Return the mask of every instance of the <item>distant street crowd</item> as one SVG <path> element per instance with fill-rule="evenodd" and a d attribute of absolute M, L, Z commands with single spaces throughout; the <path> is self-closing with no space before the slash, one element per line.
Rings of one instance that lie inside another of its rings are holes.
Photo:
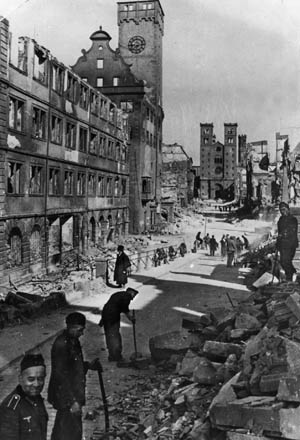
<path fill-rule="evenodd" d="M 249 248 L 249 243 L 247 238 L 243 235 L 239 237 L 227 234 L 226 236 L 224 233 L 219 243 L 216 239 L 215 236 L 208 233 L 202 238 L 201 236 L 201 232 L 198 232 L 194 242 L 193 253 L 200 249 L 209 250 L 209 255 L 214 257 L 218 249 L 220 249 L 220 254 L 223 259 L 227 258 L 227 267 L 231 267 L 236 264 L 243 250 Z"/>

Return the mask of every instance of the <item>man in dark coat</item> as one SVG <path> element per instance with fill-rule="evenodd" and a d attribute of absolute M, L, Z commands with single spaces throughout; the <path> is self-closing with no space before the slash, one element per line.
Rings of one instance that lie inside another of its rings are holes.
<path fill-rule="evenodd" d="M 215 254 L 216 249 L 217 251 L 218 245 L 218 244 L 214 236 L 213 234 L 209 242 L 210 254 L 210 256 L 214 256 Z"/>
<path fill-rule="evenodd" d="M 125 252 L 124 251 L 124 246 L 120 245 L 119 245 L 117 249 L 117 255 L 114 272 L 114 282 L 115 280 L 118 287 L 123 287 L 127 283 L 128 271 L 131 265 L 129 258 Z"/>
<path fill-rule="evenodd" d="M 126 291 L 122 291 L 114 293 L 103 307 L 102 316 L 99 325 L 104 327 L 106 342 L 109 354 L 109 361 L 116 361 L 118 362 L 123 360 L 122 355 L 122 341 L 120 331 L 120 323 L 121 313 L 124 313 L 131 322 L 134 322 L 133 314 L 130 313 L 129 308 L 130 303 L 138 293 L 138 291 L 132 288 L 127 288 Z"/>
<path fill-rule="evenodd" d="M 55 339 L 51 352 L 51 374 L 48 391 L 48 400 L 57 411 L 54 425 L 52 433 L 51 440 L 82 440 L 82 408 L 85 404 L 85 389 L 86 381 L 85 376 L 88 369 L 94 370 L 102 368 L 98 358 L 89 363 L 84 361 L 81 346 L 79 339 L 84 332 L 86 320 L 84 315 L 77 312 L 69 314 L 66 318 L 66 329 Z"/>
<path fill-rule="evenodd" d="M 292 261 L 295 255 L 296 249 L 298 246 L 298 222 L 296 218 L 290 214 L 289 205 L 282 201 L 279 205 L 279 209 L 281 214 L 277 226 L 278 228 L 277 249 L 280 253 L 280 263 L 285 272 L 286 277 L 286 281 L 292 281 L 293 275 L 296 271 L 292 263 Z"/>
<path fill-rule="evenodd" d="M 235 254 L 237 249 L 236 248 L 235 237 L 233 236 L 231 236 L 227 238 L 227 267 L 232 267 L 234 262 Z"/>
<path fill-rule="evenodd" d="M 9 394 L 0 405 L 0 440 L 46 440 L 47 436 L 47 428 L 48 416 L 43 399 L 40 394 L 43 388 L 46 374 L 46 370 L 43 357 L 39 354 L 26 354 L 22 360 L 20 367 L 19 384 L 12 393 Z"/>

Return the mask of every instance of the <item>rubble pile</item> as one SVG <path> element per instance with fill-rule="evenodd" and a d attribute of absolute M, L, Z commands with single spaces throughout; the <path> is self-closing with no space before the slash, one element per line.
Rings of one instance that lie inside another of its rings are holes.
<path fill-rule="evenodd" d="M 24 322 L 25 320 L 35 318 L 46 312 L 62 307 L 66 305 L 66 301 L 64 293 L 61 291 L 54 290 L 49 293 L 49 295 L 39 295 L 21 290 L 16 291 L 10 290 L 7 294 L 4 300 L 0 300 L 0 328 L 3 329 L 6 325 Z"/>
<path fill-rule="evenodd" d="M 115 421 L 106 438 L 100 431 L 95 432 L 94 440 L 105 438 L 123 440 L 145 439 L 152 440 L 180 439 L 187 440 L 265 440 L 279 437 L 283 439 L 300 439 L 300 285 L 293 283 L 284 284 L 264 286 L 248 296 L 243 302 L 229 310 L 215 308 L 205 312 L 198 312 L 196 316 L 185 311 L 182 317 L 182 330 L 151 337 L 149 344 L 152 359 L 154 363 L 136 383 L 122 395 L 112 396 L 110 400 L 110 413 Z"/>
<path fill-rule="evenodd" d="M 209 412 L 210 420 L 213 426 L 226 432 L 228 439 L 263 439 L 267 438 L 300 439 L 300 383 L 299 379 L 300 373 L 300 285 L 293 283 L 285 283 L 275 286 L 270 285 L 262 288 L 255 294 L 256 301 L 260 302 L 267 318 L 266 324 L 257 335 L 248 340 L 242 360 L 242 368 L 230 385 L 221 390 L 217 399 L 211 406 Z"/>

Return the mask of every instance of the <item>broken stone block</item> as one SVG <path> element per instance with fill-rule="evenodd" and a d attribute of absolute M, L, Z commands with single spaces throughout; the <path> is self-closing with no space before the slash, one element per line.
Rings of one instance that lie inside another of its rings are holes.
<path fill-rule="evenodd" d="M 281 400 L 287 402 L 296 402 L 300 403 L 300 376 L 296 376 L 292 377 L 285 377 L 287 378 L 282 377 L 279 382 L 277 397 L 278 400 Z"/>
<path fill-rule="evenodd" d="M 229 343 L 214 341 L 206 341 L 203 348 L 203 352 L 210 360 L 217 361 L 221 362 L 226 360 L 230 354 L 236 354 L 237 358 L 240 358 L 243 352 L 243 347 L 237 344 Z"/>
<path fill-rule="evenodd" d="M 285 302 L 287 306 L 291 311 L 297 318 L 299 321 L 300 319 L 300 297 L 299 293 L 295 292 L 289 296 Z"/>
<path fill-rule="evenodd" d="M 212 410 L 215 405 L 226 405 L 230 402 L 236 400 L 236 395 L 233 389 L 233 385 L 236 385 L 240 377 L 240 372 L 237 373 L 237 374 L 226 383 L 222 386 L 218 393 L 213 399 L 209 407 L 208 412 L 208 416 L 210 415 L 210 411 Z"/>
<path fill-rule="evenodd" d="M 235 340 L 242 340 L 247 338 L 249 334 L 249 332 L 247 329 L 239 328 L 238 329 L 234 329 L 230 331 L 230 339 Z"/>
<path fill-rule="evenodd" d="M 152 359 L 156 361 L 167 360 L 174 354 L 185 354 L 192 344 L 193 340 L 193 335 L 186 332 L 180 331 L 172 332 L 152 337 L 149 341 L 149 346 L 152 358 Z"/>
<path fill-rule="evenodd" d="M 193 380 L 198 383 L 206 385 L 211 385 L 216 384 L 216 370 L 215 368 L 209 360 L 205 358 L 201 358 L 198 364 L 194 370 L 193 373 Z"/>
<path fill-rule="evenodd" d="M 201 359 L 196 353 L 191 350 L 188 350 L 183 359 L 181 365 L 180 369 L 178 373 L 182 376 L 190 376 L 192 375 L 194 370 L 200 361 Z"/>
<path fill-rule="evenodd" d="M 241 313 L 236 317 L 235 324 L 235 328 L 238 329 L 257 330 L 261 329 L 261 325 L 260 323 L 255 317 L 250 315 L 246 313 Z"/>

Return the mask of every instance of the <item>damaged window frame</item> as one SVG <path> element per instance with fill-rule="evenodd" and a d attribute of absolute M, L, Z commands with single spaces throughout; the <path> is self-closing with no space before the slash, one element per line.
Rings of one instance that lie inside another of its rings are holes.
<path fill-rule="evenodd" d="M 21 189 L 24 186 L 20 184 L 24 181 L 23 180 L 22 171 L 23 165 L 20 161 L 9 160 L 7 164 L 7 176 L 6 193 L 9 195 L 23 195 L 22 191 L 21 193 Z"/>
<path fill-rule="evenodd" d="M 88 178 L 88 195 L 91 196 L 95 196 L 96 192 L 96 182 L 95 173 L 89 173 Z"/>
<path fill-rule="evenodd" d="M 127 113 L 132 113 L 134 111 L 133 102 L 132 100 L 128 100 L 126 101 L 122 101 L 120 102 L 120 106 L 121 110 Z"/>
<path fill-rule="evenodd" d="M 33 79 L 44 85 L 47 85 L 48 81 L 48 57 L 47 50 L 38 45 L 34 45 L 34 52 Z M 43 68 L 42 69 L 39 67 L 43 66 Z"/>
<path fill-rule="evenodd" d="M 78 82 L 75 76 L 71 74 L 68 70 L 67 75 L 66 94 L 66 98 L 71 102 L 75 103 L 77 94 Z"/>
<path fill-rule="evenodd" d="M 63 93 L 64 85 L 64 80 L 65 70 L 63 67 L 56 63 L 52 63 L 52 89 L 60 95 L 64 94 Z"/>
<path fill-rule="evenodd" d="M 81 171 L 78 171 L 77 174 L 77 196 L 85 196 L 86 188 L 86 173 Z"/>
<path fill-rule="evenodd" d="M 99 137 L 98 136 L 98 132 L 93 130 L 90 131 L 89 149 L 89 153 L 93 155 L 97 155 L 98 153 L 98 141 Z"/>
<path fill-rule="evenodd" d="M 46 136 L 47 119 L 47 113 L 45 110 L 35 106 L 33 106 L 32 109 L 32 137 L 37 139 L 44 140 L 45 142 L 47 135 Z"/>
<path fill-rule="evenodd" d="M 86 127 L 80 126 L 79 129 L 79 151 L 85 153 L 87 153 L 88 141 L 88 130 Z"/>
<path fill-rule="evenodd" d="M 98 177 L 97 186 L 97 190 L 98 194 L 96 194 L 100 197 L 105 197 L 106 193 L 106 179 L 104 175 L 99 174 Z"/>
<path fill-rule="evenodd" d="M 74 173 L 72 170 L 66 169 L 64 172 L 64 186 L 63 190 L 64 192 L 64 196 L 72 196 L 74 193 Z"/>
<path fill-rule="evenodd" d="M 106 193 L 107 197 L 113 197 L 113 178 L 110 176 L 109 175 L 106 179 Z"/>
<path fill-rule="evenodd" d="M 70 122 L 72 121 L 67 120 L 66 122 L 65 131 L 65 147 L 70 149 L 75 150 L 76 148 L 76 142 L 77 128 L 76 123 Z"/>
<path fill-rule="evenodd" d="M 126 196 L 127 184 L 127 179 L 123 178 L 121 180 L 121 196 Z"/>
<path fill-rule="evenodd" d="M 82 83 L 80 83 L 79 86 L 79 104 L 82 109 L 87 110 L 88 110 L 89 100 L 89 88 L 85 85 Z"/>
<path fill-rule="evenodd" d="M 102 134 L 99 139 L 99 156 L 102 157 L 106 157 L 107 143 L 107 138 L 106 136 Z"/>
<path fill-rule="evenodd" d="M 51 142 L 52 142 L 58 145 L 62 145 L 62 141 L 63 135 L 62 137 L 63 131 L 63 119 L 59 116 L 56 114 L 52 113 L 51 116 Z"/>
<path fill-rule="evenodd" d="M 59 168 L 51 167 L 50 166 L 49 171 L 48 188 L 48 192 L 49 196 L 56 196 L 60 194 L 60 170 Z"/>
<path fill-rule="evenodd" d="M 42 195 L 43 193 L 43 167 L 39 164 L 31 164 L 30 167 L 29 188 L 29 195 Z"/>
<path fill-rule="evenodd" d="M 24 125 L 25 105 L 25 101 L 10 95 L 9 98 L 9 106 L 8 125 L 10 129 L 20 132 L 24 132 Z"/>
<path fill-rule="evenodd" d="M 99 96 L 94 91 L 90 90 L 90 109 L 93 114 L 98 116 L 99 100 Z"/>

